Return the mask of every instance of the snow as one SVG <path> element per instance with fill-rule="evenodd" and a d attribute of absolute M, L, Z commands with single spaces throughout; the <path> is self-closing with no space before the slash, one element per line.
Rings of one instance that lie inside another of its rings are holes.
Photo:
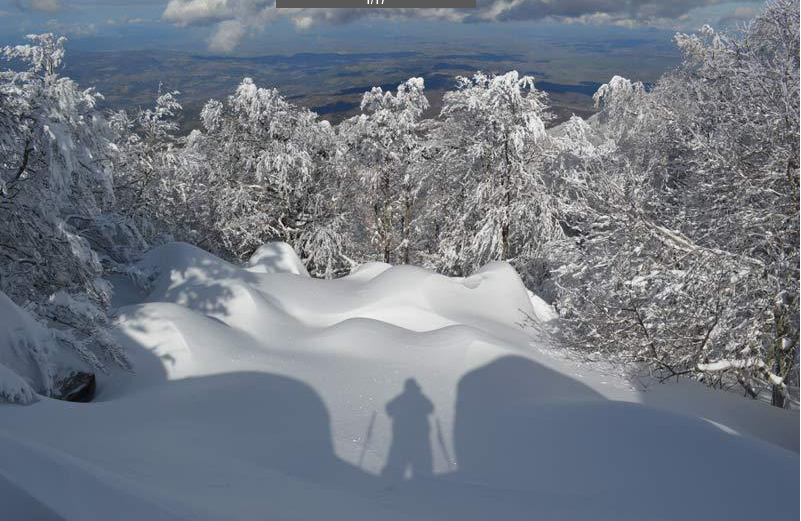
<path fill-rule="evenodd" d="M 557 319 L 558 315 L 554 308 L 537 295 L 527 289 L 533 312 L 532 318 L 539 322 L 539 323 L 546 324 Z"/>
<path fill-rule="evenodd" d="M 548 322 L 556 317 L 549 305 L 525 289 L 515 271 L 505 263 L 492 263 L 466 279 L 448 278 L 416 267 L 367 264 L 341 280 L 318 280 L 305 276 L 293 251 L 283 244 L 264 245 L 243 269 L 186 244 L 170 243 L 150 251 L 136 268 L 154 275 L 147 292 L 115 280 L 118 319 L 114 335 L 126 346 L 135 370 L 99 376 L 96 402 L 76 405 L 44 398 L 27 407 L 0 404 L 0 501 L 14 519 L 430 519 L 504 519 L 617 520 L 798 518 L 798 415 L 695 385 L 665 385 L 642 391 L 625 379 L 553 353 L 537 333 L 519 326 L 526 314 Z M 392 449 L 394 462 L 417 461 L 412 480 L 392 480 L 397 464 L 382 474 Z M 433 477 L 423 467 L 430 452 Z M 384 408 L 392 401 L 394 423 Z M 434 406 L 429 412 L 416 391 Z"/>
<path fill-rule="evenodd" d="M 303 264 L 297 256 L 293 248 L 289 245 L 283 242 L 272 242 L 261 246 L 257 250 L 250 258 L 248 264 L 248 270 L 259 273 L 291 273 L 299 275 L 309 276 L 308 272 Z"/>
<path fill-rule="evenodd" d="M 26 405 L 36 401 L 36 394 L 29 383 L 14 371 L 0 363 L 0 400 L 11 403 L 16 403 Z"/>
<path fill-rule="evenodd" d="M 36 400 L 36 392 L 45 393 L 51 388 L 56 367 L 64 357 L 56 358 L 52 345 L 52 338 L 42 326 L 0 291 L 0 403 L 4 400 L 14 403 L 28 404 Z"/>

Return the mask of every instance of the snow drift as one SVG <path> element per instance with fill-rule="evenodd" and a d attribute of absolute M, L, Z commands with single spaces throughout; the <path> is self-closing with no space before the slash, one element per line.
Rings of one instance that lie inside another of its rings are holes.
<path fill-rule="evenodd" d="M 517 325 L 526 314 L 548 315 L 547 305 L 527 293 L 514 270 L 504 263 L 491 264 L 468 278 L 451 279 L 414 267 L 370 264 L 339 280 L 312 280 L 287 245 L 265 245 L 243 269 L 186 244 L 169 244 L 151 251 L 137 267 L 154 275 L 147 291 L 116 280 L 117 337 L 127 348 L 135 369 L 99 378 L 96 402 L 76 405 L 44 399 L 28 407 L 0 406 L 0 498 L 20 520 L 35 515 L 43 519 L 414 519 L 751 519 L 758 516 L 797 517 L 798 477 L 797 415 L 698 387 L 666 387 L 654 394 L 637 392 L 623 379 L 551 355 L 534 333 Z M 759 479 L 742 479 L 742 468 Z"/>
<path fill-rule="evenodd" d="M 53 347 L 53 340 L 49 333 L 26 312 L 9 299 L 4 293 L 0 292 L 0 403 L 4 401 L 14 403 L 29 404 L 36 400 L 36 393 L 47 393 L 52 387 L 57 365 L 56 351 Z"/>

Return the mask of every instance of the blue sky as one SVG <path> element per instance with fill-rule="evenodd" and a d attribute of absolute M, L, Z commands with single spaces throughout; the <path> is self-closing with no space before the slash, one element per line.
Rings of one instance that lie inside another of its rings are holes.
<path fill-rule="evenodd" d="M 727 25 L 751 18 L 762 3 L 708 0 L 479 0 L 475 10 L 401 10 L 275 9 L 271 0 L 0 0 L 0 43 L 18 42 L 27 33 L 51 31 L 69 36 L 73 48 L 111 50 L 161 48 L 218 54 L 256 54 L 268 47 L 271 51 L 356 50 L 372 44 L 382 46 L 398 44 L 403 47 L 464 39 L 475 40 L 501 38 L 509 24 L 530 26 L 533 30 L 553 33 L 596 35 L 605 31 L 692 31 L 706 22 L 714 26 Z"/>

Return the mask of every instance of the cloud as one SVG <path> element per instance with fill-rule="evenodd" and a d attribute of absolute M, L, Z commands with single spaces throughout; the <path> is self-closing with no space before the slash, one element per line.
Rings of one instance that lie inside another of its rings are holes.
<path fill-rule="evenodd" d="M 189 25 L 205 25 L 232 20 L 240 20 L 244 25 L 253 22 L 265 22 L 274 17 L 274 0 L 170 0 L 166 7 L 162 17 L 166 21 L 184 26 Z"/>
<path fill-rule="evenodd" d="M 60 0 L 16 0 L 16 5 L 20 10 L 54 14 L 61 12 L 65 9 L 64 8 Z"/>
<path fill-rule="evenodd" d="M 87 24 L 77 23 L 63 23 L 56 20 L 50 20 L 45 23 L 46 30 L 62 35 L 64 34 L 80 38 L 82 37 L 94 35 L 97 31 L 96 25 L 92 23 Z"/>
<path fill-rule="evenodd" d="M 144 23 L 149 21 L 147 19 L 138 17 L 134 18 L 129 17 L 124 15 L 119 18 L 110 18 L 105 21 L 105 25 L 131 25 Z"/>
<path fill-rule="evenodd" d="M 476 23 L 544 20 L 568 23 L 586 23 L 616 25 L 629 27 L 642 26 L 667 26 L 683 17 L 693 10 L 730 2 L 727 0 L 478 0 L 476 9 L 276 9 L 274 0 L 170 0 L 161 16 L 163 20 L 179 26 L 216 26 L 210 45 L 212 49 L 231 51 L 247 35 L 282 17 L 289 19 L 298 30 L 308 30 L 318 24 L 343 24 L 364 18 L 379 18 L 393 20 L 445 20 L 453 22 Z"/>
<path fill-rule="evenodd" d="M 235 49 L 246 33 L 246 27 L 240 22 L 236 20 L 225 20 L 218 24 L 209 44 L 209 48 L 214 51 L 228 53 Z"/>
<path fill-rule="evenodd" d="M 309 16 L 297 16 L 292 18 L 292 22 L 298 30 L 306 30 L 312 27 L 314 23 L 314 19 Z"/>
<path fill-rule="evenodd" d="M 760 10 L 761 7 L 744 5 L 745 6 L 739 6 L 733 10 L 730 14 L 721 18 L 718 22 L 719 25 L 726 25 L 730 26 L 745 22 L 754 18 Z"/>

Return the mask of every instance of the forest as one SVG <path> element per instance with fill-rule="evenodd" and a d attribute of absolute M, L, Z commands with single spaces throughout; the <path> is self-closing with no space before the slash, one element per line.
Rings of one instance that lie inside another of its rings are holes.
<path fill-rule="evenodd" d="M 547 97 L 534 78 L 513 72 L 458 77 L 456 88 L 443 96 L 441 113 L 428 119 L 424 80 L 412 77 L 389 92 L 377 86 L 362 96 L 361 114 L 334 125 L 287 100 L 287 95 L 246 78 L 228 98 L 208 100 L 201 113 L 202 128 L 186 134 L 177 123 L 182 110 L 180 93 L 157 88 L 152 105 L 133 111 L 100 111 L 96 105 L 103 95 L 60 74 L 66 55 L 66 39 L 52 34 L 31 35 L 27 44 L 1 48 L 0 97 L 0 301 L 10 301 L 47 332 L 38 342 L 21 341 L 14 349 L 30 354 L 42 376 L 41 394 L 51 392 L 56 376 L 50 360 L 61 350 L 76 353 L 92 370 L 131 365 L 125 351 L 110 336 L 111 275 L 121 275 L 146 288 L 155 276 L 134 264 L 150 248 L 171 241 L 187 242 L 232 262 L 242 263 L 267 241 L 283 241 L 291 245 L 314 278 L 339 278 L 366 261 L 422 266 L 450 276 L 468 276 L 491 261 L 509 262 L 529 289 L 554 306 L 560 325 L 547 333 L 568 352 L 630 365 L 661 380 L 685 376 L 784 408 L 798 408 L 799 375 L 799 4 L 792 0 L 776 0 L 738 31 L 719 32 L 710 27 L 674 37 L 683 62 L 650 87 L 615 75 L 594 94 L 598 114 L 553 125 Z M 12 372 L 0 365 L 0 400 L 20 401 Z"/>

